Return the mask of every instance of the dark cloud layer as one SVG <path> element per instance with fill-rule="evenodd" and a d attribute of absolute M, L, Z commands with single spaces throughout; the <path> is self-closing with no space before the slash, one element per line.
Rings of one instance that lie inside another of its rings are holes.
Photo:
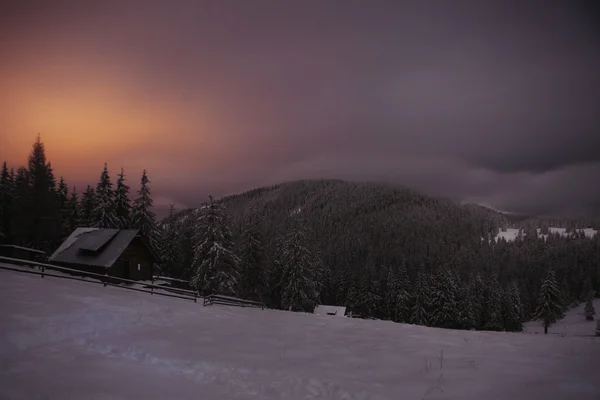
<path fill-rule="evenodd" d="M 155 182 L 165 196 L 191 206 L 207 193 L 225 194 L 287 179 L 330 177 L 334 178 L 394 181 L 438 195 L 483 202 L 517 211 L 553 213 L 598 213 L 600 164 L 600 41 L 597 4 L 585 1 L 317 1 L 254 1 L 174 2 L 153 0 L 145 2 L 53 2 L 51 7 L 43 2 L 24 1 L 8 6 L 2 35 L 22 35 L 56 48 L 91 51 L 134 72 L 131 78 L 142 93 L 190 107 L 207 98 L 213 110 L 218 110 L 219 122 L 209 145 L 217 161 L 198 168 L 194 146 L 189 141 L 195 125 L 173 126 L 172 139 L 177 145 L 157 151 L 149 143 L 137 156 L 140 163 L 158 160 L 172 163 L 172 171 L 156 171 Z"/>

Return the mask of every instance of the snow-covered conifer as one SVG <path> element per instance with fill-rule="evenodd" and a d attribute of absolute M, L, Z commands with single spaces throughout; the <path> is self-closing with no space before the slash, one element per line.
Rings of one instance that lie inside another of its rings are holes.
<path fill-rule="evenodd" d="M 117 179 L 117 186 L 115 192 L 115 204 L 116 214 L 120 228 L 125 229 L 129 228 L 131 224 L 131 204 L 129 196 L 130 187 L 126 182 L 125 175 L 122 167 Z"/>
<path fill-rule="evenodd" d="M 423 271 L 419 271 L 414 285 L 413 298 L 413 304 L 410 322 L 413 324 L 422 325 L 428 325 L 430 320 L 429 309 L 429 283 L 427 277 Z"/>
<path fill-rule="evenodd" d="M 457 322 L 459 313 L 457 301 L 458 287 L 451 272 L 445 268 L 437 271 L 432 281 L 431 293 L 430 297 L 431 313 L 429 321 L 432 326 L 446 328 L 455 328 L 458 324 Z"/>
<path fill-rule="evenodd" d="M 209 203 L 200 210 L 195 240 L 194 257 L 192 267 L 194 272 L 190 284 L 200 293 L 205 295 L 210 294 L 235 295 L 237 293 L 240 276 L 238 256 L 234 252 L 234 245 L 228 218 L 224 207 L 209 196 Z"/>
<path fill-rule="evenodd" d="M 80 216 L 79 226 L 84 227 L 92 227 L 94 224 L 94 211 L 96 208 L 96 194 L 93 188 L 89 185 L 87 185 L 86 189 L 83 193 L 79 205 L 79 218 Z"/>
<path fill-rule="evenodd" d="M 594 318 L 595 314 L 595 310 L 592 299 L 586 302 L 585 309 L 584 309 L 586 320 L 592 321 Z"/>
<path fill-rule="evenodd" d="M 137 197 L 134 201 L 131 213 L 131 227 L 139 230 L 141 236 L 146 240 L 156 253 L 161 254 L 158 243 L 158 227 L 156 223 L 156 217 L 152 209 L 153 205 L 153 201 L 151 197 L 151 192 L 149 186 L 150 181 L 148 179 L 146 170 L 143 171 Z"/>
<path fill-rule="evenodd" d="M 547 334 L 549 326 L 555 323 L 556 321 L 564 316 L 563 311 L 563 305 L 554 270 L 550 269 L 547 274 L 542 284 L 541 289 L 538 295 L 538 302 L 535 314 L 535 319 L 540 321 L 544 327 L 544 333 Z"/>
<path fill-rule="evenodd" d="M 242 296 L 249 299 L 260 301 L 264 300 L 266 293 L 265 251 L 263 243 L 263 237 L 261 229 L 261 225 L 260 214 L 257 207 L 253 206 L 248 212 L 244 220 L 244 224 L 240 246 L 241 274 L 241 284 L 240 291 Z"/>
<path fill-rule="evenodd" d="M 93 226 L 100 228 L 119 228 L 118 217 L 117 219 L 114 194 L 112 187 L 112 183 L 109 174 L 107 164 L 105 163 L 100 179 L 95 192 L 96 202 L 93 214 Z"/>
<path fill-rule="evenodd" d="M 322 275 L 322 265 L 315 253 L 309 249 L 309 244 L 305 229 L 298 216 L 294 217 L 292 230 L 279 241 L 277 248 L 277 262 L 281 269 L 281 279 L 279 283 L 281 298 L 281 303 L 284 309 L 311 311 L 319 303 L 320 287 L 319 279 Z"/>

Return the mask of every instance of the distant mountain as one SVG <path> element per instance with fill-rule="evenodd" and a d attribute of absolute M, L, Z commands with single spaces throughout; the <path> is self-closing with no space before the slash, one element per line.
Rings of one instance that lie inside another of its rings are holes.
<path fill-rule="evenodd" d="M 486 287 L 507 287 L 511 283 L 518 283 L 523 299 L 526 316 L 533 312 L 540 283 L 548 268 L 556 269 L 567 300 L 580 299 L 584 290 L 582 284 L 587 279 L 600 290 L 600 242 L 592 229 L 580 235 L 571 234 L 575 228 L 587 228 L 594 222 L 586 219 L 540 217 L 504 212 L 476 204 L 458 204 L 447 199 L 428 196 L 407 188 L 390 184 L 349 182 L 338 180 L 303 180 L 259 188 L 221 199 L 229 215 L 235 242 L 240 243 L 248 210 L 255 208 L 259 213 L 267 259 L 264 266 L 268 274 L 274 268 L 277 240 L 291 230 L 295 220 L 300 220 L 308 232 L 311 251 L 321 259 L 326 271 L 321 298 L 324 304 L 345 305 L 363 314 L 389 318 L 382 296 L 396 296 L 387 285 L 390 274 L 406 274 L 411 291 L 417 281 L 417 276 L 423 274 L 426 284 L 446 285 L 435 281 L 441 276 L 439 271 L 450 270 L 453 278 L 465 285 L 480 284 L 472 278 L 479 274 L 485 277 Z M 174 276 L 189 279 L 194 229 L 202 207 L 180 211 L 168 222 L 178 227 L 183 238 L 177 251 L 185 256 Z M 278 293 L 270 293 L 270 305 L 278 307 Z M 410 296 L 408 304 L 415 300 Z"/>

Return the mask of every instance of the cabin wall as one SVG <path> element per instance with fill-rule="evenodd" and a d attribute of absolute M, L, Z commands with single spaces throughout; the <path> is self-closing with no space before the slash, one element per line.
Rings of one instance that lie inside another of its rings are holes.
<path fill-rule="evenodd" d="M 145 245 L 136 237 L 130 244 L 109 270 L 109 274 L 115 276 L 127 279 L 136 280 L 151 280 L 153 275 L 153 265 L 154 259 Z"/>

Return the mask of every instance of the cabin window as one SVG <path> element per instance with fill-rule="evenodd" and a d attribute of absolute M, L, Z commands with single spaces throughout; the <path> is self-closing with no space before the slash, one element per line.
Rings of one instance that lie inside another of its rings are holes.
<path fill-rule="evenodd" d="M 141 270 L 141 266 L 138 262 L 137 268 L 139 272 Z"/>

